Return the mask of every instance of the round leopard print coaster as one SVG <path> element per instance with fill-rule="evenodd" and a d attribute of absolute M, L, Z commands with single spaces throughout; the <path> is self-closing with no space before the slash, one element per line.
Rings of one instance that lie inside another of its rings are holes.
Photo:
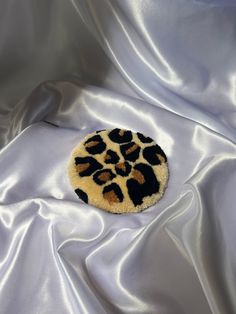
<path fill-rule="evenodd" d="M 95 132 L 86 136 L 82 142 L 73 150 L 68 169 L 70 181 L 77 195 L 85 202 L 110 212 L 115 213 L 121 213 L 138 212 L 152 205 L 159 200 L 162 196 L 166 186 L 168 178 L 168 168 L 166 155 L 160 147 L 149 137 L 147 137 L 142 134 L 116 128 L 111 130 L 103 130 Z"/>

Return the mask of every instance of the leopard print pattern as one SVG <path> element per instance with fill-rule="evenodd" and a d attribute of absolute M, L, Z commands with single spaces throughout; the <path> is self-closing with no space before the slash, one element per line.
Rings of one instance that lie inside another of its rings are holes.
<path fill-rule="evenodd" d="M 113 213 L 120 213 L 139 212 L 157 202 L 163 195 L 168 179 L 168 169 L 167 158 L 161 147 L 156 144 L 150 137 L 147 137 L 140 133 L 135 133 L 129 130 L 117 129 L 107 130 L 100 130 L 86 136 L 84 140 L 73 150 L 68 169 L 70 181 L 75 192 L 81 200 L 97 207 Z"/>

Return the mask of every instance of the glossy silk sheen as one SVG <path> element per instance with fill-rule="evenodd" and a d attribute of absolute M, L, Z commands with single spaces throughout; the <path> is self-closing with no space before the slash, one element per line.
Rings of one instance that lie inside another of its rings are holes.
<path fill-rule="evenodd" d="M 39 0 L 0 0 L 0 244 L 0 314 L 78 314 L 120 314 L 124 313 L 169 314 L 236 314 L 236 191 L 236 36 L 236 3 L 232 0 L 180 0 L 176 1 L 158 0 L 92 0 Z M 168 187 L 162 200 L 142 213 L 123 215 L 113 215 L 81 202 L 71 188 L 67 175 L 67 166 L 72 149 L 88 134 L 96 130 L 116 127 L 138 131 L 151 137 L 162 147 L 168 158 L 170 173 Z"/>

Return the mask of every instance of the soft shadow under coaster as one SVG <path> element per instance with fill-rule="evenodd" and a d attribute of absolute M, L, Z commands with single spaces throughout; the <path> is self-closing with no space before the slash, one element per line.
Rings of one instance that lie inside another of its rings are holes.
<path fill-rule="evenodd" d="M 160 147 L 149 137 L 144 136 L 143 134 L 117 128 L 110 130 L 105 130 L 97 131 L 86 136 L 83 141 L 76 146 L 72 153 L 68 169 L 70 181 L 73 188 L 77 195 L 85 202 L 112 213 L 122 213 L 139 212 L 159 201 L 163 194 L 168 180 L 168 167 L 166 155 Z"/>

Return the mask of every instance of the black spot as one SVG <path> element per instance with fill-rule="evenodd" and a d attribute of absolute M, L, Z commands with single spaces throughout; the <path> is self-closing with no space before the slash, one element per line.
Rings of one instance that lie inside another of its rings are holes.
<path fill-rule="evenodd" d="M 93 180 L 99 185 L 102 185 L 115 178 L 117 176 L 109 169 L 98 170 L 93 176 Z"/>
<path fill-rule="evenodd" d="M 103 130 L 97 130 L 96 132 L 97 134 L 103 131 L 105 131 L 105 129 L 101 129 Z"/>
<path fill-rule="evenodd" d="M 116 128 L 117 129 L 113 129 L 109 134 L 109 137 L 112 141 L 120 144 L 123 143 L 130 142 L 132 139 L 132 132 L 128 130 L 124 130 Z"/>
<path fill-rule="evenodd" d="M 114 183 L 113 183 L 109 185 L 104 187 L 103 192 L 103 196 L 106 193 L 114 191 L 115 194 L 118 198 L 120 203 L 121 202 L 122 202 L 124 198 L 123 194 L 118 184 Z"/>
<path fill-rule="evenodd" d="M 143 174 L 145 180 L 143 184 L 141 184 L 136 180 L 132 178 L 128 180 L 126 184 L 127 186 L 128 193 L 131 199 L 135 206 L 140 205 L 142 204 L 143 200 L 143 198 L 147 196 L 151 196 L 152 194 L 160 192 L 159 191 L 159 182 L 158 182 L 153 170 L 152 167 L 146 164 L 141 163 L 136 165 L 133 168 L 139 171 Z"/>
<path fill-rule="evenodd" d="M 75 157 L 75 164 L 77 166 L 78 173 L 81 177 L 88 176 L 89 176 L 94 172 L 98 170 L 103 168 L 102 164 L 101 164 L 96 160 L 92 157 L 88 157 L 90 156 L 86 157 Z M 87 169 L 82 170 L 84 169 L 79 170 L 79 168 L 80 164 L 81 166 L 85 165 L 85 167 L 87 163 L 88 165 L 89 166 L 85 168 Z"/>
<path fill-rule="evenodd" d="M 105 157 L 105 163 L 108 164 L 116 164 L 119 160 L 120 159 L 117 153 L 109 149 L 109 151 L 108 149 Z"/>
<path fill-rule="evenodd" d="M 165 154 L 162 149 L 157 145 L 153 145 L 155 146 L 151 146 L 144 148 L 143 153 L 143 157 L 152 165 L 157 165 L 162 163 L 157 155 L 161 155 L 164 159 L 166 163 L 167 159 L 167 158 Z"/>
<path fill-rule="evenodd" d="M 75 191 L 75 192 L 83 202 L 88 203 L 88 197 L 87 193 L 86 193 L 80 189 L 78 187 Z"/>
<path fill-rule="evenodd" d="M 120 146 L 120 149 L 123 156 L 126 160 L 133 161 L 133 162 L 137 159 L 138 159 L 140 151 L 140 147 L 134 142 L 132 142 L 130 143 L 124 144 Z"/>
<path fill-rule="evenodd" d="M 85 148 L 87 151 L 89 153 L 94 155 L 95 154 L 99 154 L 103 152 L 106 148 L 106 144 L 103 141 L 102 137 L 99 135 L 94 135 L 94 136 L 88 139 L 84 144 Z M 92 145 L 92 146 L 89 145 L 93 144 Z"/>
<path fill-rule="evenodd" d="M 139 139 L 142 143 L 149 143 L 154 142 L 152 141 L 154 140 L 149 137 L 144 136 L 142 133 L 137 132 L 137 135 Z"/>
<path fill-rule="evenodd" d="M 115 167 L 115 169 L 117 174 L 123 176 L 123 177 L 128 176 L 131 170 L 131 165 L 126 161 L 123 163 L 117 164 Z"/>

